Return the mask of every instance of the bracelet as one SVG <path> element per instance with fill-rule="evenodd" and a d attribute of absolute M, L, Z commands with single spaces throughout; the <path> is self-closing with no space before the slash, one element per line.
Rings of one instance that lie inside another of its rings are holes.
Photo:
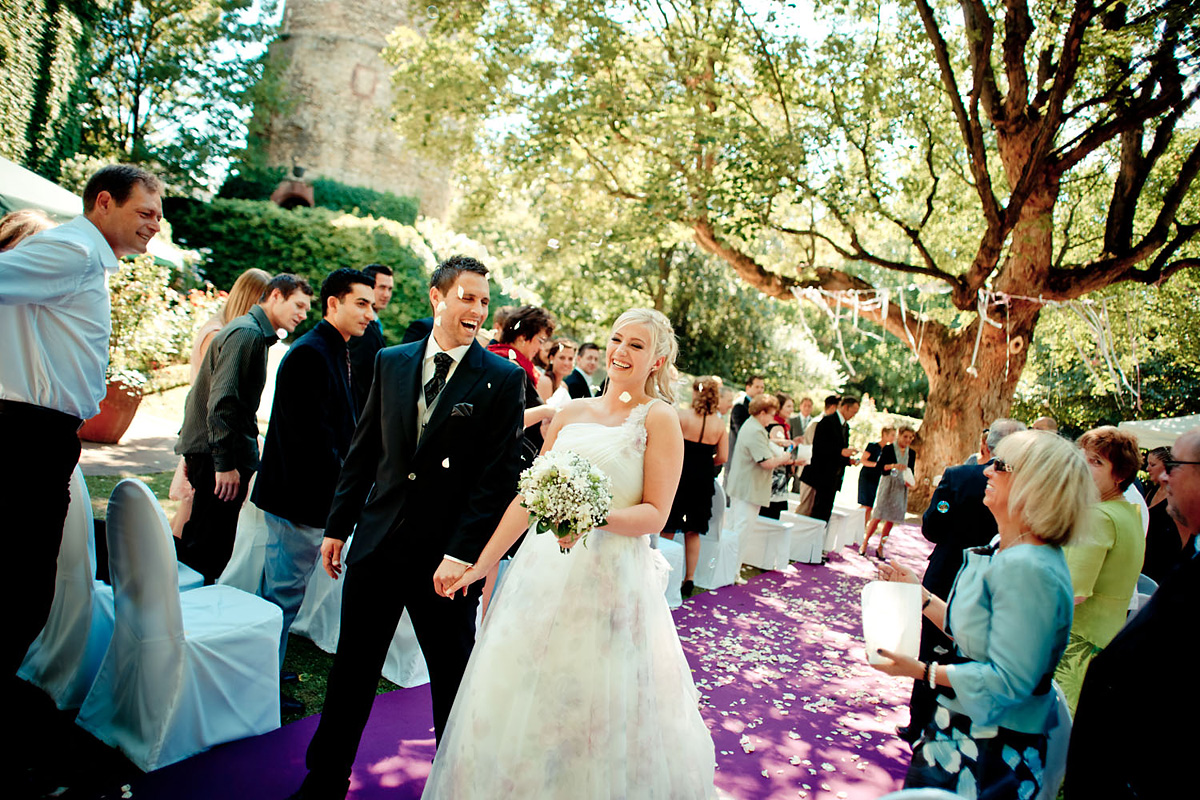
<path fill-rule="evenodd" d="M 927 680 L 930 688 L 932 689 L 936 689 L 936 678 L 938 665 L 936 661 L 931 661 L 929 665 Z"/>
<path fill-rule="evenodd" d="M 923 587 L 922 589 L 925 595 L 925 598 L 921 607 L 922 613 L 928 608 L 932 601 L 933 597 L 932 593 Z"/>

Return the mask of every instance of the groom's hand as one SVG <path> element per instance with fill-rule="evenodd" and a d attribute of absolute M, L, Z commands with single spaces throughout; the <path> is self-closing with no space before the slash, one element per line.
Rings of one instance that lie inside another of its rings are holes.
<path fill-rule="evenodd" d="M 325 537 L 322 541 L 320 550 L 322 565 L 329 576 L 336 581 L 342 570 L 341 553 L 345 543 L 341 540 Z"/>
<path fill-rule="evenodd" d="M 445 557 L 433 575 L 433 582 L 435 591 L 439 596 L 452 597 L 451 588 L 466 571 L 469 565 L 463 564 Z"/>

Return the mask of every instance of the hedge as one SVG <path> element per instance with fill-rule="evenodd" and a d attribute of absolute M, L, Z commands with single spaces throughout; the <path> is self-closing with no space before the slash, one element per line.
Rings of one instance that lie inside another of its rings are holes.
<path fill-rule="evenodd" d="M 217 288 L 227 290 L 242 272 L 255 266 L 271 273 L 290 272 L 307 277 L 317 292 L 324 277 L 339 267 L 360 268 L 370 263 L 385 263 L 395 271 L 395 290 L 391 304 L 380 317 L 388 341 L 398 344 L 409 321 L 428 315 L 428 273 L 425 265 L 408 244 L 418 234 L 412 228 L 391 220 L 359 217 L 322 208 L 296 208 L 288 211 L 266 201 L 218 199 L 208 203 L 184 198 L 168 198 L 164 201 L 166 217 L 171 221 L 175 242 L 202 253 L 201 271 Z M 321 319 L 320 309 L 315 305 L 300 333 Z"/>
<path fill-rule="evenodd" d="M 414 225 L 420 205 L 416 199 L 345 184 L 325 178 L 316 178 L 312 182 L 315 206 L 364 216 L 391 219 L 406 225 Z M 289 172 L 283 167 L 252 169 L 244 166 L 227 178 L 219 193 L 219 197 L 229 199 L 267 200 L 280 182 L 287 178 Z"/>

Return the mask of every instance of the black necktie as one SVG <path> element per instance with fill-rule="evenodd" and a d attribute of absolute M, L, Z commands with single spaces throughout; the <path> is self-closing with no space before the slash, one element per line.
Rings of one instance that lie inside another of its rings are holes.
<path fill-rule="evenodd" d="M 445 386 L 447 376 L 453 361 L 450 355 L 444 352 L 440 352 L 434 355 L 435 371 L 433 377 L 424 385 L 424 393 L 427 409 L 431 407 L 440 392 Z"/>
<path fill-rule="evenodd" d="M 842 425 L 844 446 L 849 447 L 849 435 L 850 431 L 848 423 L 843 423 Z"/>

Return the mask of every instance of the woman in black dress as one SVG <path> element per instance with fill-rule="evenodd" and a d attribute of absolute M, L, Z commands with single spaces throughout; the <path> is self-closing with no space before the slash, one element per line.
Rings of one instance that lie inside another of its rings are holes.
<path fill-rule="evenodd" d="M 711 515 L 714 489 L 714 467 L 725 463 L 728 458 L 728 429 L 717 412 L 720 396 L 721 380 L 713 375 L 695 379 L 691 407 L 677 410 L 684 437 L 684 457 L 681 475 L 675 498 L 662 535 L 673 540 L 679 531 L 684 534 L 686 564 L 682 592 L 685 599 L 694 591 L 693 580 L 700 549 L 699 536 L 707 531 Z"/>
<path fill-rule="evenodd" d="M 896 437 L 896 429 L 891 426 L 884 426 L 881 430 L 879 442 L 867 443 L 861 462 L 861 468 L 858 479 L 857 500 L 864 509 L 865 515 L 864 524 L 869 523 L 880 480 L 883 474 L 883 466 L 881 462 L 883 450 L 894 442 Z"/>
<path fill-rule="evenodd" d="M 1146 455 L 1146 468 L 1150 477 L 1151 487 L 1146 499 L 1149 512 L 1149 522 L 1142 573 L 1159 584 L 1169 574 L 1180 561 L 1186 541 L 1180 534 L 1176 522 L 1167 512 L 1166 496 L 1160 482 L 1165 471 L 1163 462 L 1171 458 L 1171 448 L 1160 447 L 1152 450 Z"/>

